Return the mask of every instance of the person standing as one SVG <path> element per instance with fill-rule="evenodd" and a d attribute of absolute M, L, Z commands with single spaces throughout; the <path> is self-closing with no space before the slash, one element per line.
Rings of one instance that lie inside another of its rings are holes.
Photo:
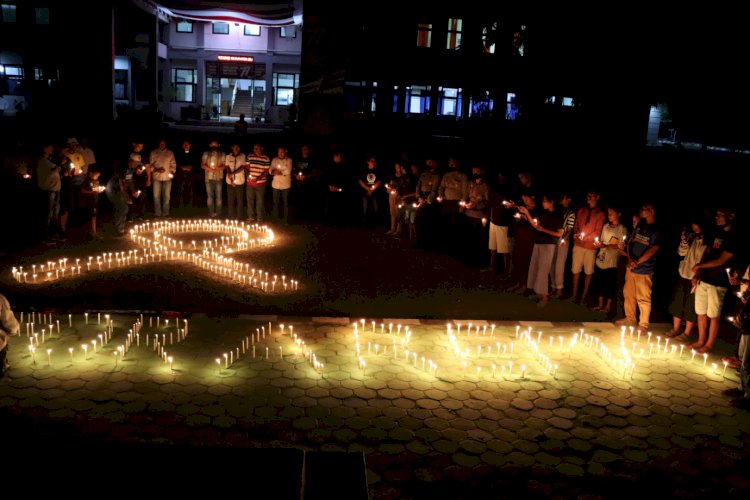
<path fill-rule="evenodd" d="M 240 145 L 236 142 L 231 145 L 231 153 L 225 157 L 226 180 L 228 197 L 228 216 L 230 219 L 235 218 L 240 218 L 242 213 L 245 185 L 245 168 L 247 160 L 245 154 L 240 152 Z"/>
<path fill-rule="evenodd" d="M 648 329 L 650 321 L 652 285 L 657 253 L 661 244 L 661 235 L 656 224 L 655 215 L 655 207 L 649 203 L 644 203 L 640 210 L 640 220 L 631 236 L 627 241 L 623 250 L 628 259 L 624 289 L 623 287 L 625 317 L 615 323 L 619 326 L 632 326 L 637 324 L 644 330 Z"/>
<path fill-rule="evenodd" d="M 292 161 L 287 155 L 287 149 L 282 146 L 277 149 L 277 155 L 271 162 L 269 172 L 273 177 L 272 181 L 273 199 L 273 212 L 284 224 L 288 224 L 289 206 L 289 194 L 291 187 Z M 283 208 L 283 215 L 279 214 Z"/>
<path fill-rule="evenodd" d="M 59 162 L 54 161 L 55 146 L 50 142 L 43 144 L 42 155 L 37 159 L 36 172 L 37 182 L 40 189 L 45 194 L 46 206 L 46 214 L 44 230 L 44 235 L 47 239 L 58 232 L 53 230 L 59 216 L 61 183 L 60 166 Z"/>
<path fill-rule="evenodd" d="M 193 147 L 192 142 L 188 139 L 184 139 L 180 148 L 175 155 L 177 166 L 177 172 L 175 176 L 177 200 L 177 206 L 181 208 L 194 205 L 196 174 L 197 168 L 200 164 L 200 158 Z"/>
<path fill-rule="evenodd" d="M 738 245 L 733 227 L 735 215 L 730 208 L 718 208 L 715 216 L 716 226 L 710 237 L 706 240 L 707 246 L 701 261 L 693 267 L 694 279 L 697 283 L 695 294 L 695 310 L 698 317 L 698 341 L 690 345 L 700 353 L 706 353 L 711 351 L 719 330 L 720 318 L 725 294 L 730 285 L 729 279 Z"/>
<path fill-rule="evenodd" d="M 265 217 L 265 194 L 267 182 L 267 178 L 271 162 L 268 156 L 264 154 L 262 144 L 256 143 L 253 147 L 253 154 L 247 158 L 246 193 L 246 199 L 248 210 L 248 221 L 262 223 Z"/>
<path fill-rule="evenodd" d="M 673 328 L 666 333 L 666 337 L 677 337 L 681 342 L 685 342 L 691 337 L 694 326 L 698 320 L 695 309 L 695 288 L 693 282 L 695 275 L 692 268 L 701 261 L 706 248 L 704 241 L 704 231 L 707 227 L 701 220 L 696 218 L 691 224 L 691 232 L 682 231 L 677 251 L 681 259 L 678 268 L 679 277 L 672 294 L 669 310 L 673 317 Z M 685 323 L 684 332 L 680 332 L 683 319 Z"/>
<path fill-rule="evenodd" d="M 214 139 L 209 142 L 209 150 L 204 152 L 201 159 L 201 167 L 205 173 L 205 184 L 207 196 L 207 201 L 208 215 L 213 218 L 220 216 L 222 209 L 222 193 L 223 171 L 225 167 L 225 156 L 223 152 L 219 150 L 219 142 Z"/>
<path fill-rule="evenodd" d="M 156 217 L 169 217 L 170 207 L 172 180 L 176 171 L 176 160 L 173 152 L 167 148 L 167 144 L 165 139 L 161 139 L 158 144 L 158 148 L 151 152 L 150 157 L 150 162 L 152 169 L 152 176 L 153 192 L 155 213 Z"/>
<path fill-rule="evenodd" d="M 595 242 L 600 236 L 606 220 L 606 214 L 598 205 L 600 194 L 594 190 L 589 190 L 587 194 L 587 205 L 579 208 L 576 214 L 574 226 L 574 245 L 572 253 L 572 300 L 586 305 L 593 274 L 595 270 L 595 264 L 597 249 Z M 581 270 L 585 273 L 582 295 L 579 301 L 578 294 Z"/>

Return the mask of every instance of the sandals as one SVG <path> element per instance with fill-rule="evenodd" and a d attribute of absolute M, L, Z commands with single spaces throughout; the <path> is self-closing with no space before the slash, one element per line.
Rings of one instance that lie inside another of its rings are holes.
<path fill-rule="evenodd" d="M 667 332 L 666 331 L 665 336 L 668 338 L 673 338 L 677 337 L 681 335 L 681 332 L 678 330 L 671 330 Z"/>

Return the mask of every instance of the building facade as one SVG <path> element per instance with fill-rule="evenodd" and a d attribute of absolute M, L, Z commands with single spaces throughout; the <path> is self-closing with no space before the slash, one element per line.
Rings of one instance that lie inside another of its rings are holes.
<path fill-rule="evenodd" d="M 190 1 L 168 1 L 163 5 L 147 0 L 116 0 L 88 3 L 78 0 L 65 2 L 2 0 L 0 26 L 0 111 L 9 116 L 25 112 L 48 116 L 52 120 L 87 123 L 114 120 L 119 114 L 145 109 L 157 111 L 166 119 L 205 118 L 244 114 L 248 119 L 278 123 L 287 120 L 289 107 L 297 104 L 300 74 L 302 12 L 300 0 L 295 5 L 283 4 L 208 6 L 196 10 Z"/>

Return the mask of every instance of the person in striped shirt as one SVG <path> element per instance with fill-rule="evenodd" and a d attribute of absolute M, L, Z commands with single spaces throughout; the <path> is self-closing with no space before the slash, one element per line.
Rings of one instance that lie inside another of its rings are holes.
<path fill-rule="evenodd" d="M 265 210 L 264 208 L 267 179 L 270 166 L 270 158 L 264 154 L 262 144 L 256 143 L 253 147 L 253 154 L 247 157 L 246 193 L 246 197 L 249 221 L 261 223 L 265 217 Z"/>

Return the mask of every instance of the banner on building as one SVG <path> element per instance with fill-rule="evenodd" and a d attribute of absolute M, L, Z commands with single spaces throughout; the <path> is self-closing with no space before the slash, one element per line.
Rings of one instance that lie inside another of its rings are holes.
<path fill-rule="evenodd" d="M 213 78 L 248 79 L 264 79 L 266 72 L 265 64 L 261 63 L 232 62 L 206 61 L 206 76 Z"/>

